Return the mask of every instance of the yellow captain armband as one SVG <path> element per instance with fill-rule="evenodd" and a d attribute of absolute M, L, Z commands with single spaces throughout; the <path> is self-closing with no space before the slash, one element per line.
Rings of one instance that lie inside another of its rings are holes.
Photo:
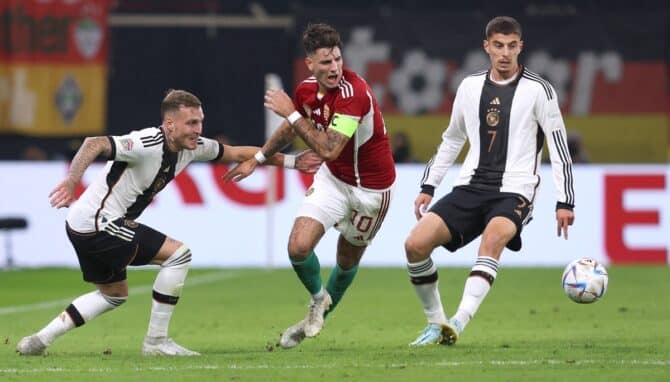
<path fill-rule="evenodd" d="M 336 131 L 350 138 L 354 133 L 358 126 L 358 121 L 352 116 L 335 113 L 328 128 Z"/>

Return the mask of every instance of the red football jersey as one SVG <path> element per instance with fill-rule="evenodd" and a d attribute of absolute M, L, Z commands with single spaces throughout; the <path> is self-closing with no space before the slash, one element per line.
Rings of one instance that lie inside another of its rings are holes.
<path fill-rule="evenodd" d="M 322 130 L 327 129 L 335 113 L 349 116 L 357 120 L 359 124 L 353 135 L 338 157 L 326 164 L 335 177 L 350 185 L 375 190 L 381 190 L 389 188 L 395 180 L 395 167 L 383 118 L 373 93 L 367 83 L 353 71 L 344 69 L 342 78 L 337 88 L 331 89 L 319 98 L 317 80 L 313 77 L 306 78 L 296 89 L 293 100 L 296 108 L 305 118 L 309 118 L 315 127 Z"/>

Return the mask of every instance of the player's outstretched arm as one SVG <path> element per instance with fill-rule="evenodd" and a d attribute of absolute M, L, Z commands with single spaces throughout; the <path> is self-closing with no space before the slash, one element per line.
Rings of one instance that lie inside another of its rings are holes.
<path fill-rule="evenodd" d="M 568 227 L 574 223 L 575 216 L 573 211 L 569 209 L 559 208 L 556 210 L 557 230 L 557 236 L 560 237 L 562 232 L 565 239 L 568 240 Z"/>
<path fill-rule="evenodd" d="M 224 146 L 224 155 L 220 161 L 227 163 L 234 161 L 239 161 L 240 163 L 225 174 L 223 178 L 225 183 L 232 180 L 237 182 L 251 175 L 257 166 L 262 163 L 268 165 L 276 166 L 298 170 L 305 173 L 315 173 L 319 168 L 323 160 L 315 153 L 311 150 L 306 150 L 296 155 L 276 153 L 270 158 L 260 160 L 257 153 L 261 150 L 258 147 L 242 146 L 237 147 L 233 146 Z M 225 156 L 228 151 L 228 157 Z"/>
<path fill-rule="evenodd" d="M 85 171 L 96 158 L 101 154 L 107 157 L 111 156 L 112 150 L 111 143 L 109 137 L 100 136 L 95 137 L 90 137 L 86 138 L 73 159 L 71 163 L 67 177 L 52 190 L 49 195 L 51 206 L 57 208 L 68 207 L 75 199 L 75 188 L 80 181 Z"/>
<path fill-rule="evenodd" d="M 311 149 L 321 156 L 324 160 L 328 161 L 336 159 L 351 138 L 331 127 L 325 131 L 315 129 L 309 120 L 298 115 L 292 100 L 284 91 L 271 89 L 266 92 L 264 106 L 268 109 L 273 111 L 281 117 L 291 119 L 294 132 L 303 139 Z M 334 127 L 337 123 L 337 115 L 335 115 L 330 125 Z M 295 115 L 297 119 L 292 119 L 291 115 Z"/>

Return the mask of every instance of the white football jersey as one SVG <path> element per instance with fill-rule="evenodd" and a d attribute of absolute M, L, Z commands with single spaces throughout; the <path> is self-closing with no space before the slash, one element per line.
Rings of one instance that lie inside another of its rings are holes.
<path fill-rule="evenodd" d="M 169 151 L 162 128 L 150 127 L 121 136 L 109 136 L 112 147 L 112 158 L 94 181 L 70 208 L 66 220 L 70 228 L 78 232 L 85 233 L 103 230 L 109 222 L 122 217 L 132 220 L 137 218 L 149 204 L 157 193 L 192 161 L 201 161 L 218 160 L 223 154 L 223 146 L 214 140 L 202 137 L 198 139 L 196 150 L 182 150 L 177 153 Z"/>
<path fill-rule="evenodd" d="M 438 187 L 447 171 L 453 165 L 467 138 L 470 147 L 454 186 L 468 185 L 479 189 L 520 194 L 533 203 L 540 180 L 538 170 L 541 160 L 541 152 L 545 135 L 548 144 L 558 205 L 574 207 L 572 163 L 567 144 L 566 133 L 555 90 L 548 82 L 524 67 L 516 79 L 504 85 L 496 84 L 491 80 L 489 70 L 465 77 L 457 91 L 449 124 L 442 136 L 442 141 L 435 156 L 428 162 L 420 186 Z"/>

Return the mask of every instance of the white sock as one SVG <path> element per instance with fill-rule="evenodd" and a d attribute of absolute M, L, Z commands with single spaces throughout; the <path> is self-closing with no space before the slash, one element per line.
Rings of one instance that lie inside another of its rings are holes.
<path fill-rule="evenodd" d="M 147 337 L 167 337 L 168 330 L 171 317 L 180 295 L 189 269 L 191 258 L 191 252 L 186 246 L 182 245 L 162 264 L 153 286 L 153 297 L 151 314 L 148 326 Z"/>
<path fill-rule="evenodd" d="M 410 279 L 423 306 L 424 312 L 429 323 L 442 323 L 446 322 L 446 317 L 442 303 L 438 287 L 438 276 L 437 269 L 430 257 L 425 260 L 415 263 L 407 263 Z"/>
<path fill-rule="evenodd" d="M 325 294 L 325 290 L 322 285 L 320 290 L 316 293 L 312 295 L 313 300 L 323 299 L 321 298 L 323 298 Z"/>
<path fill-rule="evenodd" d="M 47 346 L 54 342 L 56 338 L 57 338 L 64 334 L 75 327 L 74 323 L 67 313 L 64 310 L 63 312 L 53 319 L 53 320 L 37 333 L 38 338 Z"/>
<path fill-rule="evenodd" d="M 98 316 L 121 305 L 126 301 L 127 297 L 115 297 L 107 296 L 97 290 L 78 297 L 64 311 L 36 334 L 45 345 L 50 345 L 57 338 L 73 328 L 80 326 Z"/>
<path fill-rule="evenodd" d="M 175 305 L 160 303 L 154 300 L 153 300 L 150 320 L 148 329 L 147 336 L 152 337 L 167 337 L 168 329 L 172 314 L 175 308 Z"/>
<path fill-rule="evenodd" d="M 462 299 L 454 318 L 461 322 L 463 328 L 467 325 L 474 315 L 490 289 L 494 280 L 497 275 L 498 262 L 496 259 L 486 256 L 480 256 L 473 267 L 469 277 L 466 281 Z"/>

